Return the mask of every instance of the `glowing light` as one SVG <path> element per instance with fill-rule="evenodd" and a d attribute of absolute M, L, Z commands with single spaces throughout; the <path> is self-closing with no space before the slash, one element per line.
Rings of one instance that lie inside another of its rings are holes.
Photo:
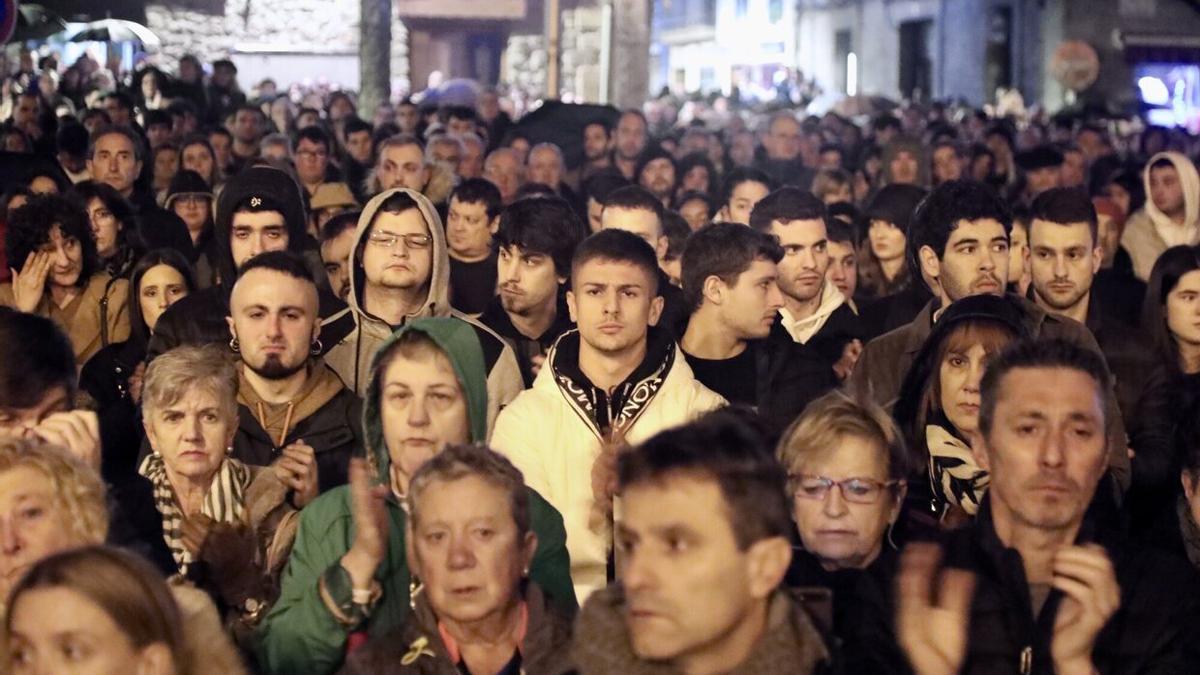
<path fill-rule="evenodd" d="M 1170 93 L 1166 85 L 1161 79 L 1151 76 L 1143 76 L 1137 82 L 1143 101 L 1151 105 L 1166 105 L 1170 99 Z"/>
<path fill-rule="evenodd" d="M 857 93 L 857 55 L 851 51 L 846 58 L 846 83 L 846 92 L 848 96 L 855 96 Z"/>

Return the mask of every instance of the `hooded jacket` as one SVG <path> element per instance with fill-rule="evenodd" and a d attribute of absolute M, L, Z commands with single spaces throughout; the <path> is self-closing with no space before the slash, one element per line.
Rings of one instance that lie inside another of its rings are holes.
<path fill-rule="evenodd" d="M 409 573 L 405 548 L 406 513 L 393 493 L 387 503 L 389 530 L 386 554 L 374 577 L 381 592 L 369 608 L 366 620 L 358 621 L 344 610 L 352 605 L 351 581 L 340 561 L 354 543 L 354 525 L 349 486 L 341 486 L 322 495 L 302 511 L 295 543 L 284 573 L 280 597 L 266 619 L 261 637 L 260 661 L 267 673 L 320 674 L 335 672 L 347 654 L 347 641 L 352 633 L 363 632 L 376 639 L 401 626 L 409 613 Z M 411 329 L 422 332 L 438 344 L 452 364 L 466 397 L 472 443 L 485 441 L 488 399 L 484 370 L 485 357 L 473 326 L 449 316 L 414 320 L 380 343 L 380 353 Z M 529 577 L 539 585 L 558 609 L 572 615 L 576 607 L 561 515 L 544 499 L 530 488 L 531 529 L 536 533 L 538 542 Z M 364 403 L 363 424 L 367 454 L 377 478 L 385 482 L 390 474 L 390 457 L 384 440 L 379 407 L 381 374 L 372 369 Z"/>
<path fill-rule="evenodd" d="M 1183 225 L 1176 223 L 1155 205 L 1153 198 L 1147 198 L 1143 208 L 1132 215 L 1128 220 L 1121 238 L 1121 245 L 1131 257 L 1135 276 L 1144 281 L 1148 280 L 1154 264 L 1163 251 L 1175 245 L 1194 245 L 1200 242 L 1200 174 L 1193 163 L 1184 155 L 1174 152 L 1162 152 L 1153 156 L 1147 164 L 1143 174 L 1145 194 L 1150 196 L 1150 167 L 1160 160 L 1168 160 L 1175 166 L 1182 187 L 1185 206 L 1185 216 Z"/>
<path fill-rule="evenodd" d="M 361 252 L 373 221 L 383 203 L 398 193 L 405 193 L 416 202 L 427 225 L 432 241 L 432 264 L 426 299 L 418 311 L 406 318 L 406 322 L 420 317 L 453 317 L 473 327 L 484 354 L 488 399 L 488 425 L 490 429 L 500 408 L 513 399 L 522 388 L 522 379 L 515 354 L 512 349 L 499 335 L 476 320 L 453 309 L 450 304 L 449 277 L 449 259 L 444 227 L 432 202 L 418 192 L 402 188 L 384 191 L 369 201 L 360 216 L 355 234 L 353 269 L 351 275 L 347 309 L 326 320 L 323 326 L 341 326 L 334 331 L 346 335 L 326 354 L 326 361 L 351 390 L 364 394 L 369 380 L 369 364 L 371 357 L 393 332 L 393 327 L 383 320 L 369 313 L 364 305 L 366 279 L 361 260 Z"/>
<path fill-rule="evenodd" d="M 317 357 L 312 357 L 306 367 L 310 373 L 305 388 L 290 402 L 277 405 L 262 400 L 240 371 L 238 398 L 239 410 L 239 426 L 234 438 L 232 457 L 251 465 L 266 466 L 277 459 L 282 448 L 301 440 L 314 449 L 318 470 L 319 488 L 321 492 L 346 483 L 350 458 L 360 453 L 363 443 L 361 427 L 362 405 L 357 395 L 345 388 L 338 377 Z"/>
<path fill-rule="evenodd" d="M 594 387 L 578 367 L 580 333 L 576 329 L 559 337 L 530 389 L 521 393 L 500 415 L 493 434 L 492 447 L 508 457 L 522 472 L 528 485 L 542 494 L 562 513 L 566 528 L 576 594 L 581 600 L 606 584 L 611 535 L 604 526 L 593 526 L 594 499 L 590 471 L 602 448 L 602 440 L 611 428 L 621 429 L 628 444 L 635 445 L 661 431 L 690 421 L 702 414 L 725 404 L 725 400 L 695 379 L 692 371 L 673 341 L 661 334 L 650 339 L 644 363 L 610 393 Z"/>
<path fill-rule="evenodd" d="M 664 662 L 648 661 L 637 656 L 632 647 L 624 615 L 626 602 L 623 590 L 618 584 L 597 593 L 587 602 L 576 623 L 574 640 L 571 647 L 571 657 L 576 666 L 578 675 L 679 675 L 683 672 Z M 746 659 L 731 671 L 743 675 L 809 674 L 827 671 L 831 658 L 823 638 L 802 604 L 787 591 L 779 590 L 769 599 L 767 624 L 763 633 Z"/>
<path fill-rule="evenodd" d="M 270 167 L 256 166 L 244 170 L 222 190 L 218 199 L 214 224 L 214 243 L 208 250 L 213 259 L 209 260 L 220 280 L 218 284 L 193 293 L 172 305 L 160 316 L 148 349 L 150 359 L 181 344 L 225 343 L 231 338 L 225 318 L 228 314 L 230 296 L 237 273 L 230 245 L 234 209 L 246 199 L 258 197 L 268 201 L 269 207 L 281 211 L 288 233 L 287 250 L 303 257 L 317 284 L 320 316 L 325 317 L 340 309 L 340 304 L 328 289 L 328 284 L 319 252 L 308 249 L 307 221 L 299 186 L 287 173 Z"/>

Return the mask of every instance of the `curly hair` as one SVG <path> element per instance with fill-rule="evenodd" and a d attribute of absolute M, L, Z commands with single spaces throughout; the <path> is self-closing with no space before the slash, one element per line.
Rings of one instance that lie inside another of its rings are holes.
<path fill-rule="evenodd" d="M 95 241 L 86 212 L 72 200 L 60 195 L 33 196 L 27 204 L 13 212 L 8 222 L 5 242 L 8 260 L 15 266 L 23 265 L 29 254 L 37 250 L 50 241 L 52 229 L 57 226 L 63 236 L 78 239 L 82 252 L 82 268 L 76 286 L 83 288 L 100 267 Z"/>
<path fill-rule="evenodd" d="M 50 481 L 52 494 L 62 525 L 70 530 L 76 543 L 80 545 L 101 544 L 107 536 L 109 525 L 105 484 L 96 471 L 61 447 L 36 440 L 13 437 L 0 437 L 0 473 L 20 468 L 29 468 L 42 474 Z"/>

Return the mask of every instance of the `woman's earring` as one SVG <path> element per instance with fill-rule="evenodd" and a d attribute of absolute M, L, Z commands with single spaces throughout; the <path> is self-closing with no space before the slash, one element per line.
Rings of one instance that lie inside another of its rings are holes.
<path fill-rule="evenodd" d="M 233 353 L 238 353 L 240 350 L 240 344 L 237 338 L 233 336 L 230 340 L 228 344 L 230 349 Z"/>
<path fill-rule="evenodd" d="M 893 550 L 898 550 L 898 547 L 894 540 L 893 536 L 893 532 L 895 524 L 895 521 L 890 521 L 887 531 L 886 536 L 887 543 L 891 546 Z"/>
<path fill-rule="evenodd" d="M 323 345 L 319 338 L 312 342 L 310 353 L 313 356 L 319 356 L 323 351 Z"/>
<path fill-rule="evenodd" d="M 409 588 L 410 598 L 410 608 L 414 611 L 416 611 L 416 601 L 417 597 L 423 590 L 423 583 L 414 575 L 410 580 Z"/>

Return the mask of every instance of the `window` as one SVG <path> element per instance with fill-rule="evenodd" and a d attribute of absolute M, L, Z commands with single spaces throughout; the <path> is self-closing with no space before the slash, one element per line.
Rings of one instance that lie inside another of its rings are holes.
<path fill-rule="evenodd" d="M 748 8 L 749 0 L 736 0 L 735 11 L 736 16 L 740 18 L 745 17 L 748 12 Z"/>
<path fill-rule="evenodd" d="M 769 5 L 768 9 L 769 21 L 772 23 L 777 23 L 783 18 L 783 0 L 769 0 Z"/>

